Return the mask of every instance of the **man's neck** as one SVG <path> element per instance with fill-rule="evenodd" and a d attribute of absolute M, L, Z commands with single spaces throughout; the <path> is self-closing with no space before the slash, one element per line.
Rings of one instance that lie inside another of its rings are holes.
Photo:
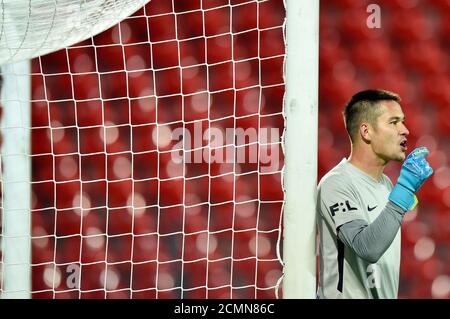
<path fill-rule="evenodd" d="M 387 163 L 383 163 L 379 158 L 375 156 L 372 151 L 366 150 L 359 148 L 352 147 L 351 153 L 348 159 L 349 162 L 353 165 L 373 178 L 377 181 L 381 179 L 384 169 Z"/>

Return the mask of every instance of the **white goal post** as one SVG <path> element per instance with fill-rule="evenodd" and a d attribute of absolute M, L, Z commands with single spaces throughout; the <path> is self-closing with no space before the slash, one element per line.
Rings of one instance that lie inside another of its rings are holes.
<path fill-rule="evenodd" d="M 3 111 L 1 130 L 3 141 L 1 152 L 2 176 L 1 180 L 2 188 L 2 258 L 2 298 L 29 298 L 31 290 L 31 248 L 30 231 L 31 227 L 30 202 L 31 163 L 30 158 L 30 131 L 29 133 L 31 111 L 29 102 L 31 90 L 29 77 L 30 71 L 30 61 L 25 61 L 6 65 L 2 67 L 2 73 L 9 75 L 4 79 L 2 91 Z"/>
<path fill-rule="evenodd" d="M 286 29 L 286 93 L 284 108 L 286 119 L 285 154 L 285 163 L 284 185 L 286 194 L 284 216 L 284 277 L 283 294 L 284 298 L 315 298 L 316 276 L 316 219 L 315 210 L 316 204 L 318 121 L 318 70 L 319 48 L 319 1 L 310 1 L 306 0 L 298 1 L 286 1 L 287 22 Z"/>
<path fill-rule="evenodd" d="M 316 298 L 315 203 L 317 168 L 318 36 L 319 1 L 287 0 L 180 1 L 176 0 L 38 0 L 34 1 L 2 0 L 0 7 L 0 73 L 3 78 L 1 132 L 3 139 L 1 154 L 0 295 L 6 298 Z"/>

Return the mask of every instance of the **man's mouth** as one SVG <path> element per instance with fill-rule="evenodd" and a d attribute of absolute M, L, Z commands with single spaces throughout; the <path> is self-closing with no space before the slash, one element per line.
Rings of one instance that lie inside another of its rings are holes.
<path fill-rule="evenodd" d="M 403 140 L 400 144 L 402 151 L 404 151 L 404 153 L 407 149 L 407 140 L 405 140 L 407 139 Z"/>

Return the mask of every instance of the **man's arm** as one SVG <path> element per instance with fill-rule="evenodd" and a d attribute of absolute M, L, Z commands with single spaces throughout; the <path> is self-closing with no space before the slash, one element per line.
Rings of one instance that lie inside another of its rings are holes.
<path fill-rule="evenodd" d="M 356 219 L 342 225 L 337 230 L 339 239 L 343 241 L 344 244 L 354 250 L 357 255 L 370 263 L 376 263 L 390 246 L 396 235 L 402 223 L 402 220 L 405 213 L 403 209 L 392 202 L 389 202 L 377 218 L 370 224 L 361 219 Z"/>
<path fill-rule="evenodd" d="M 397 183 L 391 192 L 389 198 L 389 202 L 374 222 L 369 225 L 365 220 L 360 219 L 356 219 L 340 226 L 337 230 L 338 236 L 346 245 L 350 247 L 362 258 L 372 263 L 376 263 L 388 248 L 394 239 L 401 224 L 404 213 L 414 208 L 418 201 L 415 194 L 428 177 L 432 176 L 433 170 L 425 159 L 429 152 L 427 148 L 422 147 L 416 149 L 410 153 L 403 164 Z"/>

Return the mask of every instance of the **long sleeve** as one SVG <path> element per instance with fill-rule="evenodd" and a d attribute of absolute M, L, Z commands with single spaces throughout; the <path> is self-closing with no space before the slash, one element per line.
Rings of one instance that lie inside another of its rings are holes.
<path fill-rule="evenodd" d="M 356 254 L 365 260 L 371 263 L 376 263 L 390 246 L 396 235 L 401 225 L 404 214 L 403 209 L 391 202 L 388 202 L 386 206 L 377 218 L 370 224 L 361 219 L 356 219 L 342 225 L 338 229 L 338 238 L 343 241 L 344 244 L 354 250 Z"/>

